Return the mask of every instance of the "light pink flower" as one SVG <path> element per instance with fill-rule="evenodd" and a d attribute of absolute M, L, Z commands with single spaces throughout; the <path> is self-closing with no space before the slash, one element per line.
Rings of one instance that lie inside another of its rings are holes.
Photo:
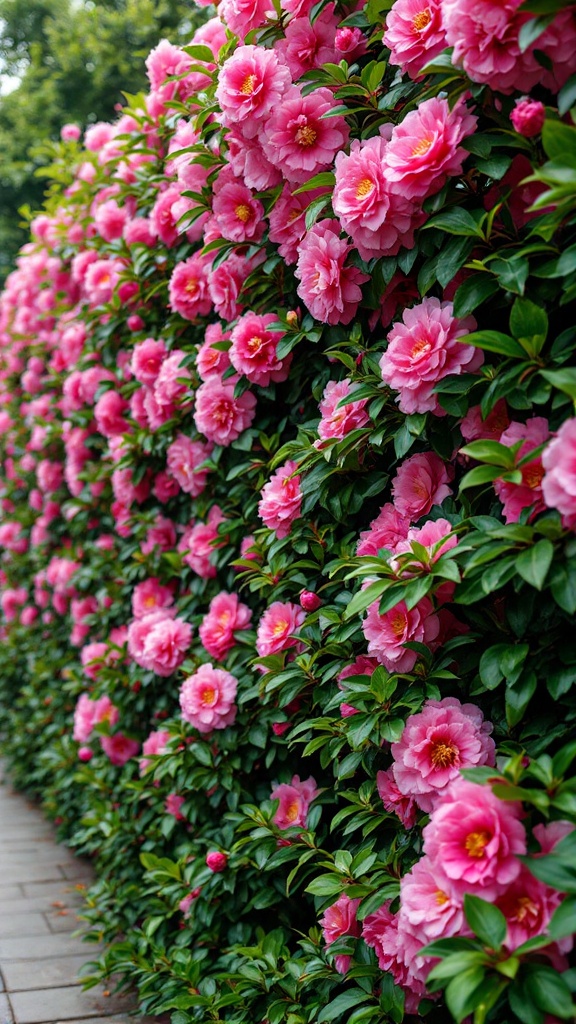
<path fill-rule="evenodd" d="M 407 830 L 415 826 L 417 815 L 417 804 L 412 796 L 407 796 L 400 791 L 394 777 L 393 768 L 383 771 L 378 771 L 376 777 L 377 788 L 385 810 L 396 815 Z"/>
<path fill-rule="evenodd" d="M 448 467 L 434 451 L 411 456 L 400 465 L 392 482 L 392 490 L 394 503 L 400 515 L 413 522 L 429 512 L 434 505 L 439 505 L 451 492 L 448 482 L 451 478 Z"/>
<path fill-rule="evenodd" d="M 189 369 L 181 364 L 186 356 L 184 351 L 178 349 L 171 352 L 164 360 L 154 384 L 154 399 L 162 407 L 173 407 L 177 405 L 183 405 L 183 399 L 190 387 L 191 377 Z"/>
<path fill-rule="evenodd" d="M 223 123 L 227 125 L 238 125 L 244 135 L 248 138 L 253 138 L 258 132 L 273 110 L 278 107 L 291 82 L 290 74 L 287 68 L 281 65 L 274 51 L 255 45 L 239 46 L 221 68 L 216 95 L 221 110 Z"/>
<path fill-rule="evenodd" d="M 402 515 L 392 503 L 386 503 L 382 508 L 377 516 L 370 524 L 368 530 L 361 532 L 359 541 L 355 553 L 360 556 L 378 555 L 379 550 L 386 549 L 394 553 L 399 543 L 406 539 L 411 519 Z"/>
<path fill-rule="evenodd" d="M 473 133 L 476 127 L 477 117 L 468 113 L 461 99 L 451 110 L 446 99 L 434 97 L 421 103 L 394 128 L 385 152 L 385 176 L 392 190 L 409 199 L 420 200 L 439 191 L 448 177 L 454 177 L 461 174 L 463 163 L 469 153 L 459 145 L 464 138 Z"/>
<path fill-rule="evenodd" d="M 210 312 L 212 301 L 208 292 L 208 264 L 205 258 L 195 254 L 184 261 L 176 264 L 169 283 L 169 294 L 170 306 L 172 310 L 179 313 L 184 319 L 193 320 Z"/>
<path fill-rule="evenodd" d="M 275 42 L 274 50 L 287 66 L 294 81 L 306 72 L 319 67 L 328 62 L 337 62 L 338 56 L 335 44 L 338 20 L 334 15 L 334 4 L 330 3 L 312 23 L 308 16 L 293 17 L 286 26 L 284 36 Z"/>
<path fill-rule="evenodd" d="M 429 857 L 423 856 L 401 880 L 401 900 L 400 917 L 403 928 L 408 930 L 422 946 L 441 937 L 447 937 L 462 933 L 466 928 L 463 912 L 462 899 L 444 890 L 445 879 L 435 871 Z"/>
<path fill-rule="evenodd" d="M 448 785 L 459 776 L 460 769 L 477 765 L 495 765 L 495 745 L 490 736 L 492 729 L 491 723 L 485 722 L 481 710 L 472 704 L 461 704 L 457 698 L 447 697 L 439 701 L 427 700 L 422 711 L 408 718 L 400 740 L 390 747 L 394 758 L 393 773 L 399 789 L 404 795 L 412 796 L 422 810 L 430 812 Z"/>
<path fill-rule="evenodd" d="M 274 9 L 270 7 L 270 0 L 221 0 L 218 9 L 218 14 L 233 33 L 243 40 L 248 33 L 265 25 L 267 20 L 267 15 L 272 15 Z"/>
<path fill-rule="evenodd" d="M 300 194 L 294 194 L 290 187 L 285 184 L 281 193 L 268 215 L 270 241 L 277 245 L 279 254 L 287 263 L 292 264 L 297 262 L 299 244 L 306 234 L 305 215 L 307 206 L 326 191 L 322 189 L 316 189 Z"/>
<path fill-rule="evenodd" d="M 108 645 L 104 642 L 93 642 L 84 645 L 80 653 L 80 659 L 84 670 L 84 674 L 90 679 L 95 680 L 106 663 L 108 651 Z"/>
<path fill-rule="evenodd" d="M 142 755 L 159 756 L 165 752 L 167 744 L 172 736 L 168 730 L 157 730 L 151 732 L 142 745 Z M 143 756 L 139 762 L 139 769 L 140 775 L 144 774 L 151 762 L 147 756 Z"/>
<path fill-rule="evenodd" d="M 277 105 L 266 122 L 261 139 L 265 154 L 281 171 L 286 180 L 300 183 L 332 165 L 335 154 L 347 143 L 349 131 L 345 119 L 339 115 L 328 118 L 323 116 L 337 104 L 330 90 L 322 87 L 304 96 L 299 88 L 293 84 L 283 97 L 282 103 Z"/>
<path fill-rule="evenodd" d="M 190 624 L 179 618 L 164 617 L 153 623 L 144 638 L 142 646 L 142 654 L 138 663 L 163 677 L 170 676 L 182 663 L 190 646 L 192 631 Z M 149 616 L 138 621 L 145 623 L 153 616 Z"/>
<path fill-rule="evenodd" d="M 281 182 L 282 176 L 279 170 L 265 156 L 261 145 L 257 137 L 248 139 L 242 133 L 241 128 L 229 128 L 226 138 L 228 149 L 227 156 L 229 164 L 237 178 L 241 178 L 246 186 L 257 191 L 263 191 L 273 188 Z"/>
<path fill-rule="evenodd" d="M 546 507 L 541 483 L 545 472 L 541 454 L 519 467 L 522 477 L 522 482 L 517 484 L 497 478 L 494 482 L 494 488 L 503 505 L 503 514 L 506 522 L 517 522 L 523 509 L 532 507 L 531 519 Z M 550 436 L 548 421 L 543 417 L 533 417 L 524 424 L 513 421 L 501 435 L 500 443 L 506 446 L 511 446 L 521 441 L 522 443 L 515 457 L 516 464 L 533 450 L 545 443 Z"/>
<path fill-rule="evenodd" d="M 527 96 L 523 96 L 516 100 L 516 104 L 511 112 L 510 117 L 514 130 L 525 137 L 533 137 L 539 134 L 542 130 L 546 116 L 546 112 L 544 104 L 537 100 L 532 100 Z"/>
<path fill-rule="evenodd" d="M 400 410 L 407 414 L 431 411 L 439 415 L 441 411 L 438 399 L 433 390 L 436 383 L 448 375 L 456 375 L 477 370 L 484 360 L 482 350 L 462 342 L 465 335 L 476 329 L 476 322 L 472 316 L 457 320 L 453 315 L 453 304 L 433 298 L 425 298 L 420 304 L 404 311 L 402 322 L 395 324 L 388 336 L 388 346 L 381 358 L 380 365 L 383 380 L 392 388 L 400 393 L 397 399 Z"/>
<path fill-rule="evenodd" d="M 380 969 L 392 975 L 394 982 L 405 991 L 405 1013 L 416 1015 L 421 998 L 427 994 L 418 966 L 416 955 L 420 944 L 404 931 L 400 929 L 400 915 L 390 913 L 390 901 L 388 901 L 374 913 L 365 918 L 362 927 L 362 936 L 367 945 L 375 949 Z"/>
<path fill-rule="evenodd" d="M 260 656 L 268 656 L 300 645 L 297 636 L 301 626 L 305 620 L 306 614 L 299 606 L 291 602 L 282 602 L 276 601 L 271 604 L 261 617 L 257 632 L 256 650 Z"/>
<path fill-rule="evenodd" d="M 175 793 L 170 793 L 166 798 L 164 806 L 165 812 L 173 816 L 177 821 L 181 821 L 185 820 L 185 815 L 180 811 L 185 801 L 184 797 Z"/>
<path fill-rule="evenodd" d="M 174 599 L 172 588 L 161 584 L 157 577 L 151 577 L 136 585 L 132 594 L 132 610 L 135 618 L 141 618 L 160 609 L 167 608 L 173 605 Z"/>
<path fill-rule="evenodd" d="M 199 521 L 186 529 L 178 545 L 178 551 L 183 554 L 183 561 L 202 578 L 212 578 L 216 576 L 216 567 L 213 563 L 216 550 L 225 544 L 225 539 L 218 534 L 218 526 L 224 521 L 224 517 L 218 505 L 213 505 L 210 510 L 206 524 Z"/>
<path fill-rule="evenodd" d="M 299 279 L 298 294 L 314 317 L 324 323 L 335 324 L 348 324 L 354 317 L 362 295 L 360 286 L 368 280 L 369 276 L 354 266 L 344 267 L 346 260 L 353 247 L 340 237 L 340 224 L 333 219 L 317 222 L 305 236 L 299 247 L 299 255 L 295 275 Z"/>
<path fill-rule="evenodd" d="M 424 852 L 433 860 L 434 870 L 444 876 L 449 891 L 457 895 L 469 892 L 490 901 L 501 895 L 518 876 L 522 866 L 516 855 L 526 853 L 525 831 L 519 819 L 523 810 L 519 803 L 499 800 L 488 787 L 477 785 L 464 779 L 458 779 L 453 782 L 437 805 L 428 824 L 423 830 Z"/>
<path fill-rule="evenodd" d="M 73 739 L 78 742 L 83 743 L 90 737 L 96 725 L 106 723 L 111 726 L 115 725 L 119 719 L 119 711 L 113 704 L 109 697 L 105 695 L 97 700 L 93 700 L 83 693 L 78 700 L 74 714 L 74 720 Z"/>
<path fill-rule="evenodd" d="M 279 799 L 279 805 L 273 817 L 274 823 L 281 829 L 297 826 L 305 827 L 310 803 L 319 795 L 315 779 L 310 777 L 306 780 L 300 781 L 299 775 L 294 775 L 290 783 L 283 783 L 274 787 L 270 795 L 271 800 Z"/>
<path fill-rule="evenodd" d="M 270 325 L 278 322 L 275 314 L 258 315 L 250 312 L 242 315 L 230 334 L 232 343 L 229 353 L 230 362 L 239 373 L 247 377 L 250 382 L 265 387 L 272 382 L 281 382 L 287 379 L 292 359 L 292 353 L 280 360 L 276 355 L 277 345 L 286 332 L 270 330 Z"/>
<path fill-rule="evenodd" d="M 214 347 L 215 345 L 228 341 L 230 337 L 230 332 L 222 330 L 222 326 L 220 322 L 210 325 L 206 328 L 205 339 L 198 349 L 196 359 L 196 367 L 198 374 L 203 381 L 207 380 L 209 376 L 216 376 L 221 378 L 226 369 L 231 365 L 228 352 Z"/>
<path fill-rule="evenodd" d="M 81 130 L 79 126 L 73 123 L 65 123 L 60 130 L 60 136 L 63 141 L 78 141 L 81 136 Z"/>
<path fill-rule="evenodd" d="M 255 415 L 256 399 L 252 392 L 246 391 L 238 398 L 234 398 L 234 385 L 221 382 L 217 377 L 211 377 L 197 390 L 194 418 L 197 429 L 211 441 L 222 446 L 228 446 L 235 440 L 250 426 Z"/>
<path fill-rule="evenodd" d="M 247 278 L 254 268 L 254 260 L 249 260 L 235 252 L 233 252 L 215 268 L 210 270 L 208 281 L 209 293 L 213 303 L 215 312 L 225 320 L 229 321 L 235 319 L 245 307 L 239 300 L 240 294 Z"/>
<path fill-rule="evenodd" d="M 216 660 L 221 661 L 236 644 L 235 632 L 247 628 L 250 622 L 252 612 L 247 606 L 240 602 L 237 594 L 222 592 L 210 601 L 209 609 L 199 628 L 199 637 L 206 651 Z"/>
<path fill-rule="evenodd" d="M 452 524 L 446 519 L 441 518 L 437 520 L 429 520 L 420 528 L 409 528 L 406 539 L 399 542 L 396 547 L 396 555 L 411 553 L 409 568 L 404 564 L 401 571 L 401 575 L 409 575 L 418 567 L 428 568 L 441 557 L 458 544 L 458 539 L 455 535 L 451 535 L 453 528 Z M 394 569 L 398 570 L 398 558 L 392 558 L 390 563 Z M 426 550 L 426 555 L 414 547 L 415 543 Z M 439 543 L 445 538 L 444 543 Z"/>
<path fill-rule="evenodd" d="M 413 79 L 418 78 L 423 67 L 441 52 L 447 46 L 442 20 L 442 0 L 396 0 L 386 18 L 386 31 L 382 41 L 390 50 L 390 63 L 397 65 Z"/>
<path fill-rule="evenodd" d="M 215 729 L 223 729 L 234 723 L 237 711 L 234 701 L 237 693 L 238 681 L 231 673 L 221 669 L 216 669 L 208 662 L 200 666 L 196 672 L 185 680 L 180 689 L 180 702 L 183 719 L 191 724 L 201 733 L 207 733 Z"/>
<path fill-rule="evenodd" d="M 325 441 L 333 439 L 341 440 L 353 430 L 361 428 L 371 421 L 365 409 L 368 399 L 363 399 L 343 405 L 339 405 L 343 400 L 349 398 L 358 388 L 359 384 L 354 384 L 346 377 L 343 381 L 329 381 L 325 388 L 319 406 L 321 418 L 318 428 L 319 438 Z"/>
<path fill-rule="evenodd" d="M 300 515 L 303 496 L 300 486 L 301 477 L 297 474 L 298 466 L 293 460 L 288 460 L 272 474 L 271 478 L 262 488 L 261 499 L 258 505 L 258 514 L 268 528 L 274 530 L 280 540 L 290 534 L 292 524 Z"/>
<path fill-rule="evenodd" d="M 405 647 L 406 642 L 418 642 L 430 646 L 438 637 L 440 630 L 440 623 L 430 600 L 426 596 L 412 609 L 408 610 L 403 600 L 383 614 L 379 614 L 379 600 L 370 605 L 362 625 L 363 632 L 368 642 L 368 652 L 390 671 L 404 673 L 412 670 L 418 658 L 418 653 Z"/>
<path fill-rule="evenodd" d="M 213 445 L 193 440 L 180 432 L 176 438 L 169 446 L 167 450 L 167 471 L 177 482 L 182 490 L 193 497 L 197 497 L 206 487 L 207 477 L 210 470 L 203 465 L 210 457 Z"/>
<path fill-rule="evenodd" d="M 480 406 L 472 406 L 460 423 L 460 430 L 463 437 L 467 442 L 478 439 L 487 439 L 499 441 L 503 432 L 509 426 L 510 422 L 506 402 L 500 398 L 486 418 L 482 418 Z"/>
<path fill-rule="evenodd" d="M 100 738 L 101 747 L 108 757 L 111 763 L 116 766 L 122 766 L 129 760 L 138 753 L 140 745 L 138 741 L 134 740 L 120 732 L 113 735 L 101 735 Z"/>
<path fill-rule="evenodd" d="M 237 242 L 250 241 L 258 241 L 264 233 L 263 206 L 253 195 L 250 189 L 237 180 L 229 182 L 219 189 L 213 200 L 213 213 L 222 238 Z"/>
<path fill-rule="evenodd" d="M 128 404 L 117 391 L 107 390 L 100 398 L 94 408 L 94 415 L 99 433 L 109 438 L 129 431 L 129 425 L 123 414 L 128 410 Z"/>
<path fill-rule="evenodd" d="M 360 902 L 360 898 L 352 899 L 343 892 L 336 902 L 327 908 L 319 922 L 327 948 L 340 938 L 347 935 L 357 938 L 361 935 L 361 926 L 357 919 L 356 914 Z M 335 960 L 336 968 L 340 974 L 346 974 L 350 964 L 350 955 L 338 955 Z"/>
<path fill-rule="evenodd" d="M 576 526 L 576 418 L 571 418 L 564 422 L 542 455 L 542 465 L 545 472 L 542 482 L 542 496 L 547 507 L 557 509 L 562 515 L 564 524 L 572 529 Z"/>

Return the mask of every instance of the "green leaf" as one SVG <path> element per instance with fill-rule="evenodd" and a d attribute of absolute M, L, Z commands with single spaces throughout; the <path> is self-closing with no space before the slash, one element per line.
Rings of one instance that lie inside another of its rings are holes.
<path fill-rule="evenodd" d="M 575 1010 L 570 989 L 559 973 L 551 967 L 543 965 L 532 966 L 524 979 L 525 990 L 538 1009 L 564 1019 L 572 1018 Z"/>
<path fill-rule="evenodd" d="M 473 441 L 460 449 L 460 453 L 481 462 L 507 469 L 513 469 L 515 465 L 515 456 L 513 451 L 508 447 L 495 441 L 482 439 Z"/>
<path fill-rule="evenodd" d="M 484 233 L 479 224 L 487 217 L 484 211 L 476 211 L 477 217 L 463 207 L 458 206 L 445 210 L 434 216 L 424 225 L 424 229 L 437 228 L 451 235 L 471 236 L 484 239 Z"/>
<path fill-rule="evenodd" d="M 457 289 L 454 299 L 454 314 L 458 317 L 465 317 L 499 290 L 498 282 L 491 275 L 481 273 L 470 275 Z"/>
<path fill-rule="evenodd" d="M 305 891 L 317 896 L 333 896 L 341 893 L 342 887 L 342 881 L 338 876 L 331 874 L 324 874 L 312 880 L 307 887 Z"/>
<path fill-rule="evenodd" d="M 545 370 L 540 371 L 542 376 L 557 389 L 569 395 L 572 399 L 576 401 L 576 368 L 572 367 L 567 367 L 563 369 L 555 371 Z"/>
<path fill-rule="evenodd" d="M 499 283 L 502 288 L 515 294 L 523 295 L 529 272 L 529 264 L 527 259 L 521 256 L 517 256 L 506 259 L 496 259 L 491 262 L 490 266 L 491 270 L 495 273 Z"/>
<path fill-rule="evenodd" d="M 554 555 L 554 546 L 550 540 L 543 538 L 531 547 L 521 552 L 516 559 L 516 567 L 519 574 L 525 581 L 538 590 L 542 590 Z"/>
<path fill-rule="evenodd" d="M 576 103 L 576 74 L 573 74 L 563 86 L 559 92 L 557 99 L 559 116 L 563 117 Z"/>
<path fill-rule="evenodd" d="M 554 940 L 558 940 L 562 938 L 576 933 L 576 896 L 569 896 L 556 909 L 553 914 L 548 926 L 547 931 Z"/>
<path fill-rule="evenodd" d="M 478 967 L 482 965 L 487 965 L 487 958 L 485 952 L 476 950 L 467 950 L 451 954 L 434 967 L 427 977 L 427 983 L 451 978 L 459 975 L 462 971 L 472 967 Z"/>
<path fill-rule="evenodd" d="M 380 598 L 388 587 L 388 581 L 384 580 L 377 580 L 355 594 L 346 608 L 343 617 L 345 621 L 361 613 L 367 609 L 369 605 Z"/>
<path fill-rule="evenodd" d="M 459 490 L 462 491 L 468 488 L 491 482 L 501 476 L 501 467 L 497 466 L 483 465 L 474 468 L 464 475 L 461 481 Z"/>
<path fill-rule="evenodd" d="M 462 972 L 449 983 L 445 991 L 445 997 L 448 1008 L 458 1024 L 473 1011 L 476 1005 L 481 1000 L 481 992 L 486 972 L 481 967 L 474 967 Z"/>
<path fill-rule="evenodd" d="M 515 300 L 510 316 L 510 329 L 512 334 L 532 358 L 538 355 L 542 348 L 548 334 L 548 317 L 544 309 L 528 299 L 520 297 Z"/>
<path fill-rule="evenodd" d="M 494 950 L 499 950 L 505 940 L 507 929 L 507 923 L 504 915 L 495 905 L 469 893 L 464 895 L 464 913 L 467 921 L 472 931 L 485 945 Z"/>
<path fill-rule="evenodd" d="M 576 614 L 576 573 L 574 563 L 566 563 L 568 564 L 554 565 L 550 582 L 550 588 L 553 598 L 560 607 L 570 615 Z"/>
<path fill-rule="evenodd" d="M 461 343 L 471 344 L 484 350 L 494 352 L 508 357 L 515 358 L 525 359 L 526 353 L 514 338 L 501 332 L 490 330 L 470 332 L 469 334 L 457 339 Z"/>
<path fill-rule="evenodd" d="M 535 672 L 527 668 L 516 681 L 507 685 L 505 698 L 506 710 L 506 718 L 509 728 L 514 728 L 522 719 L 525 711 L 530 701 L 536 690 L 537 684 L 537 678 Z"/>
<path fill-rule="evenodd" d="M 206 45 L 196 44 L 190 44 L 181 48 L 195 60 L 214 65 L 215 61 L 214 54 L 210 48 Z"/>
<path fill-rule="evenodd" d="M 325 171 L 316 175 L 307 181 L 305 184 L 294 190 L 294 195 L 313 190 L 319 187 L 333 187 L 335 183 L 335 176 L 333 172 L 329 171 Z"/>
<path fill-rule="evenodd" d="M 542 142 L 547 156 L 552 160 L 557 159 L 561 162 L 571 162 L 576 161 L 576 128 L 564 124 L 555 120 L 545 120 L 542 132 Z"/>
<path fill-rule="evenodd" d="M 520 858 L 532 874 L 547 885 L 561 892 L 576 894 L 576 868 L 565 862 L 563 858 L 556 853 L 537 858 L 526 856 Z"/>
<path fill-rule="evenodd" d="M 372 995 L 359 988 L 356 988 L 340 993 L 336 998 L 332 1000 L 322 1009 L 317 1018 L 318 1024 L 322 1024 L 333 1020 L 341 1014 L 361 1004 L 372 1000 Z"/>
<path fill-rule="evenodd" d="M 522 52 L 526 51 L 540 36 L 546 29 L 553 19 L 554 15 L 545 15 L 531 19 L 522 26 L 519 33 L 518 40 L 519 47 Z"/>

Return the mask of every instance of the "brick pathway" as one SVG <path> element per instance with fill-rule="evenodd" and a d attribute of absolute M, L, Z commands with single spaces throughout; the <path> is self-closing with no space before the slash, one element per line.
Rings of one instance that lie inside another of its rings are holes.
<path fill-rule="evenodd" d="M 136 1018 L 128 1016 L 134 1005 L 134 999 L 126 996 L 111 995 L 101 985 L 83 993 L 78 976 L 81 966 L 98 955 L 98 948 L 70 934 L 81 926 L 75 912 L 82 903 L 81 890 L 92 878 L 89 865 L 55 842 L 52 827 L 43 818 L 38 808 L 12 789 L 0 766 L 0 1024 L 143 1024 L 152 1018 Z"/>

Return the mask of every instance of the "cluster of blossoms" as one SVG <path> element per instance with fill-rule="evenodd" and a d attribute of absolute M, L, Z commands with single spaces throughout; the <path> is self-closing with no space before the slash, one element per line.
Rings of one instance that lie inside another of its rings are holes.
<path fill-rule="evenodd" d="M 62 751 L 98 779 L 116 767 L 162 824 L 162 836 L 186 836 L 186 890 L 178 904 L 186 929 L 204 904 L 224 919 L 231 870 L 284 864 L 302 846 L 310 862 L 321 847 L 307 837 L 338 800 L 341 777 L 358 790 L 367 763 L 381 832 L 404 829 L 398 855 L 401 897 L 362 917 L 359 898 L 344 891 L 320 916 L 326 949 L 346 936 L 364 941 L 405 994 L 407 1013 L 416 1013 L 435 959 L 420 953 L 432 939 L 470 936 L 463 908 L 467 893 L 497 904 L 507 921 L 506 951 L 545 931 L 564 894 L 534 877 L 518 856 L 548 853 L 573 827 L 558 816 L 532 826 L 523 806 L 461 776 L 462 769 L 496 769 L 496 737 L 521 745 L 517 704 L 486 697 L 476 655 L 459 660 L 459 645 L 507 647 L 490 693 L 510 674 L 533 694 L 532 676 L 514 676 L 526 634 L 511 630 L 489 587 L 473 600 L 491 601 L 484 620 L 457 600 L 474 517 L 458 490 L 477 452 L 489 453 L 476 522 L 505 531 L 502 552 L 525 555 L 539 522 L 548 564 L 576 528 L 576 419 L 538 383 L 540 361 L 524 359 L 514 386 L 502 388 L 494 355 L 531 345 L 534 337 L 477 339 L 500 273 L 507 286 L 497 316 L 524 287 L 484 251 L 488 245 L 512 247 L 535 214 L 531 163 L 523 154 L 474 166 L 473 157 L 502 136 L 534 155 L 547 110 L 524 92 L 537 84 L 551 101 L 575 70 L 576 13 L 568 8 L 546 19 L 536 40 L 524 45 L 529 14 L 517 0 L 397 0 L 371 37 L 355 4 L 315 6 L 310 0 L 281 0 L 276 12 L 265 1 L 224 0 L 184 49 L 163 40 L 146 59 L 150 88 L 113 122 L 62 131 L 71 162 L 0 295 L 0 422 L 3 438 L 0 490 L 0 599 L 3 639 L 17 647 L 61 644 L 71 667 L 57 670 L 66 682 Z M 414 102 L 416 86 L 441 53 L 455 88 Z M 363 610 L 348 623 L 342 565 L 366 576 Z M 286 743 L 296 722 L 326 735 L 311 739 L 309 770 Z M 383 32 L 386 59 L 410 80 L 388 74 L 389 93 L 371 79 Z M 563 971 L 572 940 L 544 944 L 541 957 Z M 270 846 L 245 856 L 246 820 Z M 571 685 L 572 655 L 563 648 L 558 696 Z M 442 222 L 457 235 L 442 275 Z M 479 265 L 485 271 L 476 306 L 465 303 Z M 335 950 L 335 972 L 347 973 L 353 955 Z M 246 813 L 237 847 L 225 830 Z M 335 788 L 327 774 L 349 754 L 350 758 Z M 235 906 L 231 947 L 246 924 Z M 485 82 L 503 95 L 487 101 L 480 88 Z M 542 280 L 555 281 L 559 268 L 544 264 Z M 273 908 L 249 892 L 247 906 Z M 553 348 L 560 361 L 570 338 Z"/>

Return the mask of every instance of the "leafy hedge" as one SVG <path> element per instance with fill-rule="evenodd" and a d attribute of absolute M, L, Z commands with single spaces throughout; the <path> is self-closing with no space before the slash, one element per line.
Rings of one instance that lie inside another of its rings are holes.
<path fill-rule="evenodd" d="M 92 969 L 92 981 L 116 973 L 139 987 L 143 1011 L 172 1014 L 174 1024 L 197 1021 L 378 1024 L 410 1017 L 538 1024 L 575 1018 L 576 973 L 570 959 L 576 920 L 575 646 L 571 632 L 576 605 L 576 391 L 574 305 L 576 293 L 576 5 L 546 0 L 396 0 L 351 4 L 226 0 L 183 50 L 163 41 L 147 58 L 150 92 L 130 97 L 116 123 L 65 127 L 54 150 L 49 197 L 0 299 L 2 467 L 0 708 L 5 750 L 15 782 L 41 796 L 64 841 L 95 860 L 99 880 L 86 896 L 90 935 L 108 948 Z"/>

